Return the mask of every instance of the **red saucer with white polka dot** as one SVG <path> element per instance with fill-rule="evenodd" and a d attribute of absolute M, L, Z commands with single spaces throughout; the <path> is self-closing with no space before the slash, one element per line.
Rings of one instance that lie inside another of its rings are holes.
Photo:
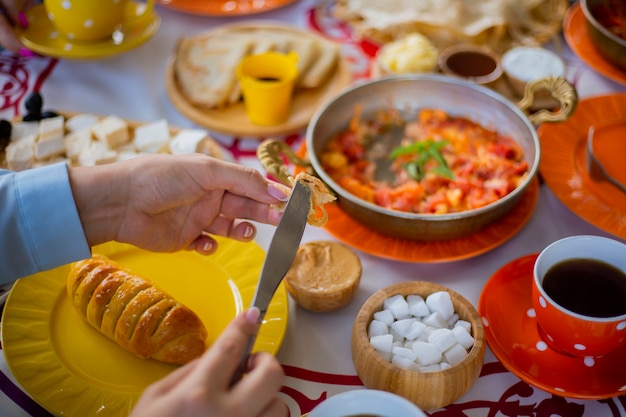
<path fill-rule="evenodd" d="M 539 333 L 531 298 L 531 286 L 534 264 L 537 254 L 532 254 L 517 259 L 505 265 L 492 276 L 483 288 L 478 305 L 478 310 L 484 325 L 485 335 L 489 348 L 508 370 L 530 385 L 559 396 L 584 399 L 603 399 L 626 394 L 626 348 L 622 348 L 608 355 L 601 357 L 573 357 L 553 350 L 543 341 Z"/>

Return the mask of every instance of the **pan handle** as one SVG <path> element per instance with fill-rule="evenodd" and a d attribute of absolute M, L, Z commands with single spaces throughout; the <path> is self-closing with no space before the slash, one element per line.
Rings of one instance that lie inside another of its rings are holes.
<path fill-rule="evenodd" d="M 528 115 L 529 120 L 536 126 L 544 122 L 559 122 L 567 120 L 573 113 L 576 107 L 578 100 L 578 95 L 575 87 L 564 78 L 554 76 L 543 78 L 527 83 L 523 97 L 516 105 L 523 111 L 527 111 L 533 104 L 536 92 L 542 90 L 546 90 L 550 92 L 552 97 L 560 103 L 559 107 L 557 111 L 552 111 L 545 109 L 541 109 L 534 113 Z"/>
<path fill-rule="evenodd" d="M 260 143 L 257 149 L 257 157 L 265 170 L 279 181 L 284 184 L 289 186 L 293 185 L 294 176 L 289 171 L 285 159 L 289 162 L 296 165 L 304 167 L 309 171 L 311 170 L 309 162 L 299 157 L 285 142 L 275 139 L 270 139 L 265 140 Z"/>

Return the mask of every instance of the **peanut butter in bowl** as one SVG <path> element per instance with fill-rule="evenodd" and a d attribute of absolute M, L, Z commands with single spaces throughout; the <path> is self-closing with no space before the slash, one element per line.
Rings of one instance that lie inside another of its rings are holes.
<path fill-rule="evenodd" d="M 359 257 L 353 250 L 341 243 L 333 241 L 312 241 L 301 245 L 291 266 L 285 277 L 285 286 L 298 305 L 308 310 L 316 312 L 329 312 L 337 310 L 347 305 L 352 299 L 359 285 L 362 269 Z"/>

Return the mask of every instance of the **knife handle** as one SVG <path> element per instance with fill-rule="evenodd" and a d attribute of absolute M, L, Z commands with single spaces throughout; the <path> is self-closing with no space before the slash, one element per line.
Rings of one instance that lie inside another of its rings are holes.
<path fill-rule="evenodd" d="M 243 376 L 245 372 L 248 362 L 249 357 L 255 343 L 258 331 L 264 319 L 265 311 L 261 310 L 260 314 L 257 321 L 257 327 L 255 331 L 249 339 L 243 352 L 239 362 L 232 376 L 229 386 L 232 386 L 238 382 Z"/>

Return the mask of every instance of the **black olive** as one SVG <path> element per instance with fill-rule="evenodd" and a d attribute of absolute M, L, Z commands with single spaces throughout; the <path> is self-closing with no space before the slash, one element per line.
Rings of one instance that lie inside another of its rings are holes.
<path fill-rule="evenodd" d="M 25 103 L 25 107 L 28 113 L 41 113 L 43 106 L 43 99 L 40 93 L 35 91 L 30 94 L 26 99 Z"/>
<path fill-rule="evenodd" d="M 0 122 L 0 139 L 10 138 L 8 139 L 10 139 L 12 131 L 12 125 L 9 121 L 5 119 L 1 119 Z"/>
<path fill-rule="evenodd" d="M 51 118 L 59 116 L 59 115 L 57 112 L 49 110 L 45 110 L 47 111 L 43 111 L 40 116 L 41 119 Z"/>
<path fill-rule="evenodd" d="M 39 112 L 31 112 L 33 113 L 28 113 L 23 116 L 22 120 L 25 121 L 37 121 L 41 120 L 41 113 Z"/>

